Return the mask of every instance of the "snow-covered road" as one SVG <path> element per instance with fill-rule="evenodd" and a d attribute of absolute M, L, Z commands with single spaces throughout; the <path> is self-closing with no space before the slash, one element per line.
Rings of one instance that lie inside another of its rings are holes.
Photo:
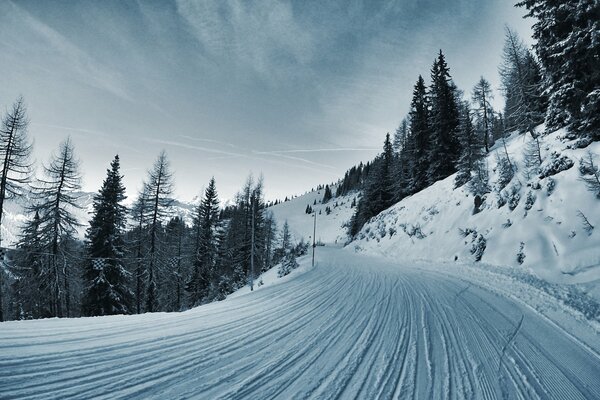
<path fill-rule="evenodd" d="M 292 399 L 297 398 L 340 399 L 373 399 L 404 398 L 425 399 L 550 398 L 587 399 L 600 398 L 600 358 L 597 346 L 580 343 L 577 332 L 568 333 L 523 303 L 472 283 L 464 276 L 447 274 L 433 269 L 404 268 L 383 259 L 354 254 L 342 249 L 319 248 L 318 266 L 283 283 L 182 313 L 0 323 L 0 398 L 108 398 Z"/>

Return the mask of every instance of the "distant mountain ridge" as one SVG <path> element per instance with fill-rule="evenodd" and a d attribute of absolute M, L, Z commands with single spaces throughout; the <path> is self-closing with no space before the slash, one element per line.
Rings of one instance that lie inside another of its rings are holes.
<path fill-rule="evenodd" d="M 26 194 L 13 199 L 6 200 L 4 204 L 4 211 L 1 229 L 2 241 L 2 247 L 9 247 L 13 246 L 18 242 L 20 233 L 23 225 L 31 216 L 27 214 L 26 207 L 34 202 L 31 193 L 24 193 Z M 79 239 L 83 239 L 90 219 L 93 208 L 93 199 L 96 194 L 95 192 L 75 192 L 78 197 L 78 204 L 81 208 L 76 208 L 72 210 L 76 218 L 82 225 L 77 230 L 77 235 Z M 174 199 L 171 209 L 172 216 L 178 216 L 182 217 L 186 224 L 191 225 L 193 219 L 193 215 L 196 205 L 193 199 L 190 203 Z"/>

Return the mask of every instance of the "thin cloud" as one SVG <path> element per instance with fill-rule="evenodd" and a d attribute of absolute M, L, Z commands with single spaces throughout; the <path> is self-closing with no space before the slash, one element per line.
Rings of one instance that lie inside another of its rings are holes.
<path fill-rule="evenodd" d="M 257 152 L 257 154 L 275 154 L 296 153 L 311 153 L 334 152 L 341 152 L 368 151 L 372 151 L 379 150 L 379 148 L 318 148 L 316 149 L 297 149 L 285 150 L 263 151 Z"/>

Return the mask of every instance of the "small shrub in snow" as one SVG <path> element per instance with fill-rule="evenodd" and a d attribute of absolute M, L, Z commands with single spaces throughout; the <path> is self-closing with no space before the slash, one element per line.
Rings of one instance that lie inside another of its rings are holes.
<path fill-rule="evenodd" d="M 477 231 L 474 229 L 470 228 L 466 228 L 464 229 L 458 228 L 459 232 L 459 235 L 463 237 L 466 237 L 472 234 L 477 235 Z"/>
<path fill-rule="evenodd" d="M 570 169 L 574 164 L 573 160 L 566 156 L 555 151 L 551 153 L 551 154 L 547 162 L 541 166 L 540 171 L 539 178 L 542 179 L 559 173 L 560 172 Z"/>
<path fill-rule="evenodd" d="M 473 242 L 471 249 L 471 254 L 473 254 L 475 258 L 475 261 L 479 261 L 481 260 L 486 248 L 486 240 L 485 238 L 481 233 Z"/>
<path fill-rule="evenodd" d="M 396 232 L 396 229 L 392 227 L 391 226 L 388 230 L 389 234 L 389 237 L 392 238 Z"/>
<path fill-rule="evenodd" d="M 505 196 L 504 197 L 503 193 L 497 193 L 497 201 L 496 199 L 497 207 L 499 208 L 503 207 L 507 202 Z"/>
<path fill-rule="evenodd" d="M 286 255 L 284 259 L 280 265 L 278 271 L 278 277 L 282 277 L 288 275 L 292 270 L 297 268 L 299 266 L 296 260 L 296 258 L 294 254 L 290 250 Z"/>
<path fill-rule="evenodd" d="M 512 185 L 506 192 L 505 196 L 506 196 L 508 206 L 511 211 L 515 209 L 518 205 L 520 201 L 520 185 Z"/>
<path fill-rule="evenodd" d="M 556 186 L 556 180 L 550 177 L 546 180 L 545 186 L 546 184 L 546 193 L 549 197 L 554 191 Z"/>
<path fill-rule="evenodd" d="M 519 264 L 523 264 L 524 261 L 526 256 L 524 250 L 525 244 L 524 242 L 520 242 L 520 245 L 519 250 L 517 254 L 517 261 Z"/>
<path fill-rule="evenodd" d="M 570 237 L 571 239 L 575 237 L 576 235 L 576 231 L 572 230 L 569 235 L 569 239 Z"/>
<path fill-rule="evenodd" d="M 580 219 L 582 224 L 582 228 L 587 232 L 588 236 L 591 235 L 595 227 L 593 226 L 585 215 L 582 211 L 578 210 L 577 214 Z"/>
<path fill-rule="evenodd" d="M 526 198 L 525 204 L 524 206 L 525 210 L 530 210 L 533 206 L 536 200 L 536 196 L 533 191 L 529 191 Z"/>
<path fill-rule="evenodd" d="M 596 195 L 596 197 L 600 198 L 600 168 L 595 162 L 593 154 L 589 151 L 584 158 L 580 159 L 579 170 L 580 174 L 580 178 L 584 183 L 588 189 L 590 191 Z"/>
<path fill-rule="evenodd" d="M 514 165 L 510 161 L 507 156 L 500 152 L 496 152 L 496 156 L 498 177 L 496 184 L 499 190 L 504 189 L 512 179 L 514 177 L 515 169 Z"/>

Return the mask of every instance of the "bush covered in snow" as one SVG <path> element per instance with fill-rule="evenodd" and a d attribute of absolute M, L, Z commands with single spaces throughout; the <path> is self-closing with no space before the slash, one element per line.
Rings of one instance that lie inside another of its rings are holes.
<path fill-rule="evenodd" d="M 552 176 L 566 170 L 570 169 L 574 164 L 573 160 L 568 157 L 557 152 L 553 151 L 548 159 L 540 168 L 539 178 L 543 179 L 547 177 Z"/>

